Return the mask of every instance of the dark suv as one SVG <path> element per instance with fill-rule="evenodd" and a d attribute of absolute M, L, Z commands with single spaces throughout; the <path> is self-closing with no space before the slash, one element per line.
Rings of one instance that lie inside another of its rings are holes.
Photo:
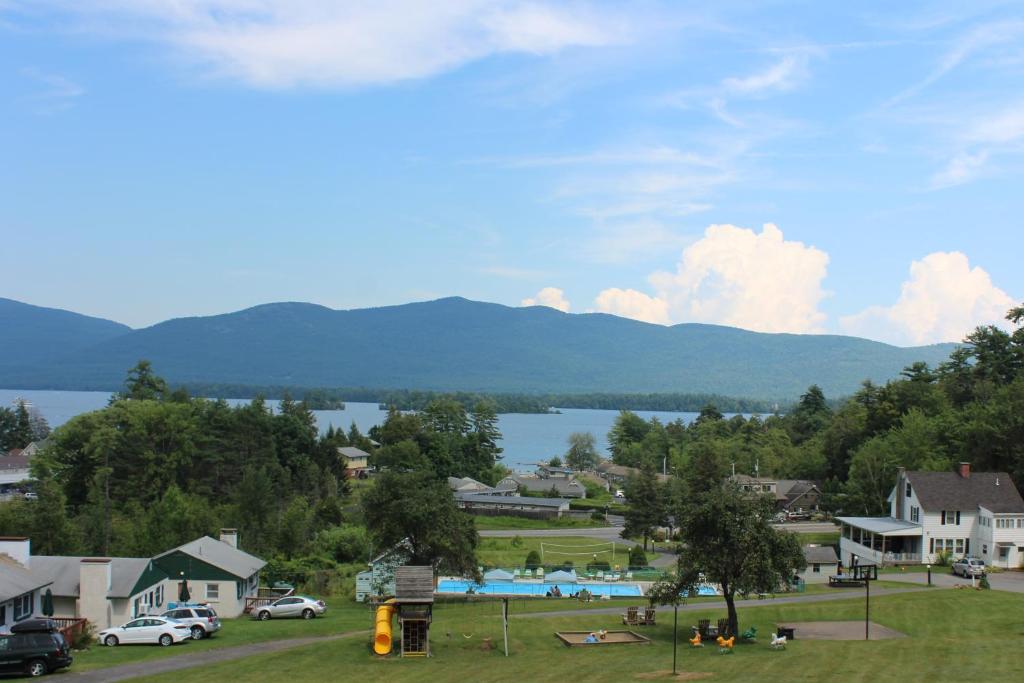
<path fill-rule="evenodd" d="M 54 622 L 48 619 L 31 619 L 13 626 L 9 635 L 0 635 L 0 673 L 24 673 L 30 676 L 40 676 L 58 669 L 68 667 L 72 664 L 72 656 L 63 636 L 59 633 Z"/>

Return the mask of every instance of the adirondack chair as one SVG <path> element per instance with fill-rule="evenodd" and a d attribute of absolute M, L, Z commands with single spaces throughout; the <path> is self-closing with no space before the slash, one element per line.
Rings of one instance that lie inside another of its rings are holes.
<path fill-rule="evenodd" d="M 717 625 L 717 636 L 722 637 L 730 636 L 733 635 L 729 633 L 729 623 L 728 619 L 719 619 Z"/>
<path fill-rule="evenodd" d="M 625 580 L 629 581 L 633 579 L 633 574 L 631 571 L 627 571 L 625 575 Z"/>
<path fill-rule="evenodd" d="M 639 608 L 635 606 L 627 607 L 627 612 L 622 615 L 623 624 L 633 626 L 639 625 L 638 616 L 638 612 Z"/>
<path fill-rule="evenodd" d="M 650 626 L 656 626 L 656 610 L 653 608 L 645 608 L 644 613 L 643 621 L 643 625 Z"/>
<path fill-rule="evenodd" d="M 524 578 L 533 578 L 533 570 L 528 568 L 524 570 L 523 574 Z"/>
<path fill-rule="evenodd" d="M 697 631 L 699 635 L 703 638 L 707 638 L 709 636 L 710 624 L 710 619 L 700 619 L 698 622 Z"/>
<path fill-rule="evenodd" d="M 536 571 L 536 577 L 539 579 L 543 579 L 545 573 L 543 568 L 542 567 L 538 567 Z"/>
<path fill-rule="evenodd" d="M 752 626 L 744 631 L 741 635 L 742 640 L 747 641 L 752 641 L 756 640 L 757 634 L 757 630 L 756 626 Z"/>
<path fill-rule="evenodd" d="M 603 581 L 605 576 L 603 571 L 598 571 L 596 576 L 596 580 L 601 581 Z"/>

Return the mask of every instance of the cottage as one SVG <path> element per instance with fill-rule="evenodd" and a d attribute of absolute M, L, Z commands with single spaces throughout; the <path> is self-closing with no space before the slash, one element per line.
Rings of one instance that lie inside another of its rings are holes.
<path fill-rule="evenodd" d="M 1024 501 L 1008 474 L 1001 472 L 971 472 L 970 463 L 961 463 L 956 472 L 908 472 L 899 468 L 896 484 L 889 497 L 890 516 L 880 518 L 838 517 L 841 524 L 840 555 L 845 565 L 853 562 L 883 564 L 915 563 L 934 564 L 940 555 L 948 557 L 977 556 L 987 564 L 1007 568 L 1017 567 L 1024 563 Z"/>
<path fill-rule="evenodd" d="M 491 487 L 483 483 L 468 477 L 448 477 L 449 488 L 454 492 L 471 493 L 482 495 L 511 495 L 515 493 L 515 490 L 511 490 Z"/>
<path fill-rule="evenodd" d="M 812 544 L 803 546 L 803 552 L 807 567 L 799 575 L 805 579 L 817 577 L 827 577 L 835 575 L 838 569 L 839 559 L 833 547 Z"/>
<path fill-rule="evenodd" d="M 29 539 L 24 537 L 0 536 L 0 633 L 8 633 L 11 625 L 42 612 L 42 594 L 50 586 L 52 582 L 31 573 L 26 566 L 29 556 Z"/>
<path fill-rule="evenodd" d="M 356 447 L 349 446 L 347 447 L 338 447 L 336 450 L 344 466 L 344 473 L 345 477 L 350 479 L 357 478 L 362 479 L 367 477 L 370 471 L 369 460 L 370 455 L 366 452 Z"/>
<path fill-rule="evenodd" d="M 30 455 L 26 455 L 23 449 L 14 449 L 5 455 L 0 455 L 0 500 L 10 496 L 17 492 L 20 483 L 31 479 L 30 462 Z"/>
<path fill-rule="evenodd" d="M 570 468 L 561 466 L 551 466 L 551 465 L 541 463 L 536 470 L 536 475 L 541 478 L 570 478 L 574 475 L 574 471 Z"/>
<path fill-rule="evenodd" d="M 782 506 L 785 511 L 818 511 L 821 495 L 821 491 L 815 482 L 806 480 L 791 480 L 779 479 L 776 484 L 778 494 L 785 497 Z"/>
<path fill-rule="evenodd" d="M 609 461 L 603 461 L 597 468 L 597 473 L 613 486 L 618 487 L 627 483 L 630 478 L 639 476 L 642 472 L 639 468 L 617 465 Z M 656 477 L 659 483 L 664 483 L 670 479 L 666 474 L 657 474 Z"/>
<path fill-rule="evenodd" d="M 475 514 L 508 515 L 517 515 L 541 518 L 555 518 L 560 517 L 569 510 L 569 499 L 513 496 L 495 496 L 455 493 L 455 500 L 458 507 Z"/>
<path fill-rule="evenodd" d="M 569 498 L 586 498 L 586 489 L 583 483 L 573 478 L 544 478 L 533 476 L 516 474 L 507 476 L 498 482 L 497 489 L 513 494 L 517 491 L 546 494 L 553 492 L 560 497 Z"/>
<path fill-rule="evenodd" d="M 99 629 L 122 623 L 138 615 L 163 611 L 168 603 L 177 600 L 183 582 L 188 586 L 192 600 L 210 603 L 222 617 L 236 617 L 243 613 L 246 601 L 257 594 L 259 572 L 266 562 L 237 549 L 237 531 L 224 528 L 219 541 L 206 536 L 151 558 L 44 556 L 32 556 L 28 538 L 0 539 L 0 551 L 14 557 L 21 569 L 29 574 L 37 584 L 49 586 L 53 597 L 54 617 L 84 617 Z"/>

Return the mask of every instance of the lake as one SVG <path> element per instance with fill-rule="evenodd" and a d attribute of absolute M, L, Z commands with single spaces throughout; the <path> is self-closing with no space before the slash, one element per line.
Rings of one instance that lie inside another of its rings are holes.
<path fill-rule="evenodd" d="M 536 463 L 566 452 L 568 436 L 574 432 L 591 432 L 595 437 L 599 453 L 608 457 L 607 435 L 618 413 L 612 410 L 578 409 L 561 409 L 561 414 L 503 414 L 499 416 L 499 428 L 502 433 L 503 464 L 517 471 L 530 471 Z M 0 406 L 10 406 L 17 398 L 22 398 L 34 405 L 54 429 L 78 414 L 102 408 L 108 403 L 110 392 L 96 392 L 24 390 L 0 389 Z M 322 410 L 314 411 L 319 429 L 325 432 L 330 425 L 347 430 L 353 421 L 364 434 L 373 426 L 381 423 L 387 415 L 374 403 L 347 403 L 345 410 Z M 680 418 L 687 424 L 697 417 L 697 413 L 682 412 L 633 411 L 645 419 L 657 416 L 664 424 Z M 241 399 L 229 399 L 228 403 L 235 405 L 249 401 Z M 276 408 L 278 401 L 268 400 L 267 404 Z"/>

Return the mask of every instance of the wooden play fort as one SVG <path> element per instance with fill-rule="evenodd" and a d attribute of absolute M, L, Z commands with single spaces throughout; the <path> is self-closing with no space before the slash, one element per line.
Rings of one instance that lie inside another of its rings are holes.
<path fill-rule="evenodd" d="M 392 618 L 397 613 L 400 632 L 400 656 L 405 657 L 425 657 L 430 655 L 429 635 L 434 599 L 434 576 L 431 566 L 404 566 L 395 569 L 395 597 L 380 605 L 376 611 L 373 651 L 380 656 L 390 654 L 393 648 L 392 635 Z"/>

